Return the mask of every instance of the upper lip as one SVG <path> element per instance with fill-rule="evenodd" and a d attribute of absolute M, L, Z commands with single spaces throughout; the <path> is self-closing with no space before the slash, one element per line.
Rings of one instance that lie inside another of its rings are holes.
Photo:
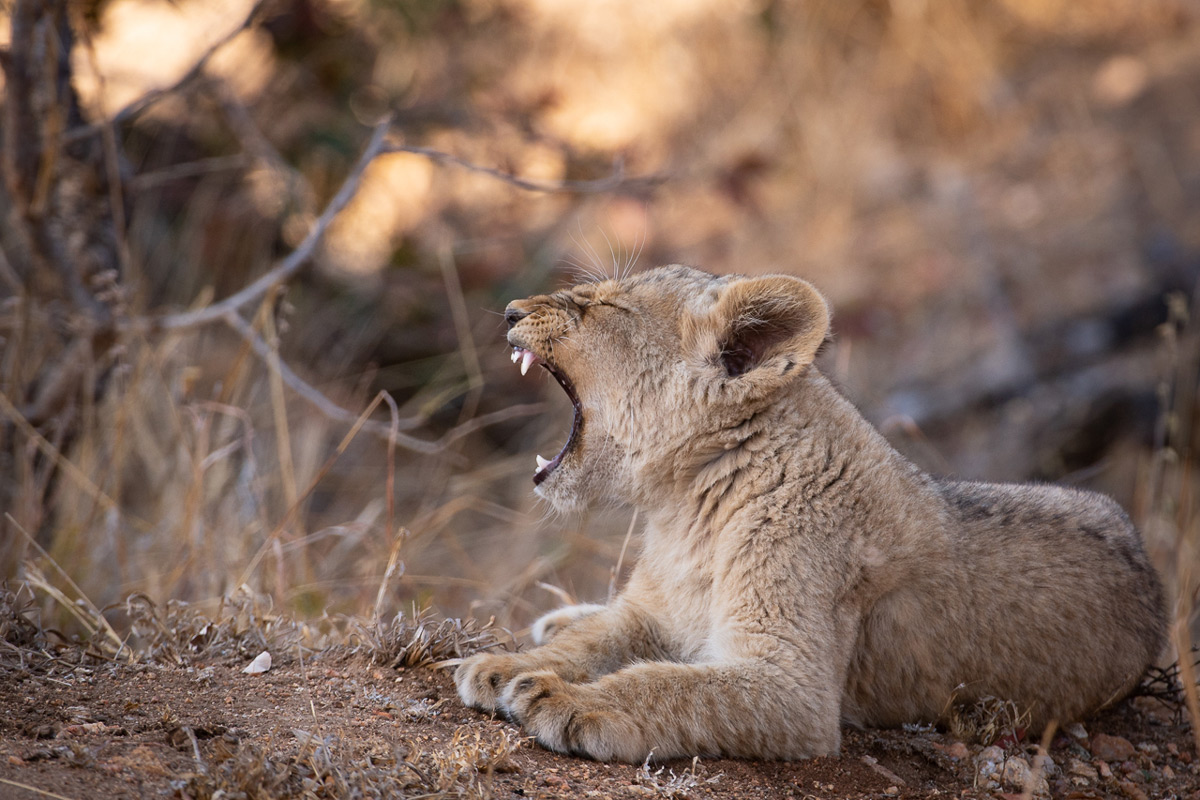
<path fill-rule="evenodd" d="M 512 356 L 514 362 L 520 361 L 522 374 L 526 373 L 530 364 L 537 363 L 546 369 L 562 387 L 570 399 L 573 407 L 573 416 L 570 431 L 566 442 L 556 456 L 548 461 L 538 455 L 538 468 L 534 476 L 535 486 L 545 480 L 559 465 L 574 442 L 582 424 L 582 408 L 578 396 L 572 383 L 562 371 L 533 352 L 519 345 L 514 345 Z"/>

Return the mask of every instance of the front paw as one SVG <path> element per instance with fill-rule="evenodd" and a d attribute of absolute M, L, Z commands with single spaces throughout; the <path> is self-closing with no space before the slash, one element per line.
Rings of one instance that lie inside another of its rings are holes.
<path fill-rule="evenodd" d="M 545 614 L 536 620 L 531 629 L 531 636 L 535 643 L 539 645 L 545 644 L 562 630 L 578 620 L 607 610 L 606 606 L 594 604 L 578 604 L 565 606 Z"/>
<path fill-rule="evenodd" d="M 505 687 L 518 672 L 518 666 L 513 656 L 497 654 L 479 654 L 464 660 L 456 670 L 454 680 L 461 700 L 468 706 L 490 712 L 501 710 L 500 695 Z"/>
<path fill-rule="evenodd" d="M 595 692 L 589 687 L 568 683 L 552 671 L 521 673 L 505 687 L 500 703 L 509 718 L 523 726 L 542 746 L 555 751 L 588 757 L 602 761 L 618 760 L 639 764 L 648 754 L 643 738 L 623 712 L 608 708 L 603 697 L 594 697 Z"/>

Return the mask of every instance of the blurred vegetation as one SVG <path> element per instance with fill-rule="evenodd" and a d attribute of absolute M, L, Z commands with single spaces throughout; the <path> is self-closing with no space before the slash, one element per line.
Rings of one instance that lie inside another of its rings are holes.
<path fill-rule="evenodd" d="M 716 272 L 790 271 L 813 280 L 834 302 L 836 335 L 823 366 L 900 448 L 929 470 L 978 478 L 1059 480 L 1106 490 L 1131 509 L 1188 614 L 1196 584 L 1193 443 L 1200 336 L 1192 323 L 1200 249 L 1200 15 L 1184 0 L 849 0 L 600 0 L 586 5 L 545 0 L 45 0 L 6 0 L 5 14 L 0 263 L 0 576 L 54 563 L 120 626 L 126 596 L 213 602 L 245 585 L 297 614 L 390 612 L 414 603 L 520 625 L 565 597 L 602 598 L 610 586 L 631 516 L 620 509 L 550 521 L 531 496 L 532 455 L 565 437 L 567 404 L 551 381 L 520 381 L 503 345 L 500 312 L 507 300 L 623 264 L 691 263 Z M 203 314 L 293 258 L 286 279 L 222 313 Z M 343 187 L 354 195 L 328 226 L 321 216 Z"/>

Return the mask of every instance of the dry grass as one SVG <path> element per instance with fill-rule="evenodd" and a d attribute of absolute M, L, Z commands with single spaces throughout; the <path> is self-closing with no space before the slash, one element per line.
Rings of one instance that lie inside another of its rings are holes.
<path fill-rule="evenodd" d="M 353 657 L 392 668 L 427 665 L 496 644 L 490 627 L 457 620 L 434 620 L 429 613 L 372 623 L 357 619 L 331 621 L 325 626 L 297 622 L 272 612 L 269 599 L 244 591 L 225 599 L 212 617 L 176 600 L 160 608 L 143 594 L 129 597 L 124 605 L 133 631 L 130 640 L 116 652 L 100 637 L 84 646 L 65 642 L 41 626 L 33 591 L 24 583 L 16 591 L 0 588 L 0 669 L 12 676 L 29 675 L 28 669 L 53 664 L 74 668 L 111 662 L 115 654 L 135 670 L 151 664 L 181 667 L 208 664 L 196 674 L 201 681 L 215 662 L 244 662 L 263 649 L 278 654 L 276 664 L 319 651 L 334 659 Z M 460 728 L 444 743 L 419 735 L 381 745 L 380 741 L 322 731 L 314 711 L 312 730 L 277 731 L 270 738 L 249 740 L 221 727 L 202 731 L 171 716 L 160 721 L 169 743 L 192 754 L 192 769 L 172 775 L 172 787 L 183 796 L 196 800 L 239 797 L 257 800 L 303 796 L 317 798 L 394 797 L 490 798 L 492 775 L 515 769 L 509 757 L 526 741 L 512 728 Z M 386 697 L 372 695 L 372 704 L 399 711 L 408 722 L 429 720 L 439 705 L 410 699 L 398 710 Z M 59 754 L 71 765 L 96 769 L 94 748 L 68 741 Z"/>
<path fill-rule="evenodd" d="M 1021 710 L 1013 701 L 990 697 L 985 697 L 968 706 L 960 704 L 952 705 L 949 714 L 948 729 L 956 739 L 966 742 L 976 742 L 983 745 L 991 745 L 1003 737 L 1014 743 L 1021 740 L 1030 721 L 1029 710 Z"/>
<path fill-rule="evenodd" d="M 35 621 L 36 605 L 33 593 L 26 584 L 21 584 L 16 591 L 11 590 L 6 583 L 0 586 L 0 641 L 6 650 L 19 656 L 43 647 L 45 643 L 45 630 Z"/>
<path fill-rule="evenodd" d="M 636 773 L 634 779 L 636 784 L 651 791 L 653 795 L 674 800 L 687 800 L 697 795 L 695 790 L 705 786 L 718 783 L 723 776 L 723 772 L 708 776 L 702 776 L 698 757 L 694 757 L 690 765 L 677 774 L 674 770 L 661 766 L 654 770 L 650 768 L 651 753 Z"/>
<path fill-rule="evenodd" d="M 264 800 L 299 796 L 319 798 L 366 797 L 410 797 L 491 798 L 490 775 L 510 768 L 509 758 L 523 741 L 506 728 L 486 733 L 478 731 L 456 737 L 445 746 L 433 747 L 408 741 L 387 752 L 365 749 L 349 739 L 297 730 L 280 737 L 283 741 L 260 744 L 237 741 L 219 741 L 214 755 L 208 762 L 199 761 L 197 772 L 181 777 L 177 784 L 184 794 L 197 800 L 242 797 Z"/>
<path fill-rule="evenodd" d="M 431 613 L 414 610 L 409 617 L 399 613 L 389 621 L 370 622 L 359 619 L 351 620 L 346 636 L 352 651 L 365 653 L 373 663 L 391 668 L 437 665 L 455 659 L 460 659 L 472 653 L 497 647 L 502 643 L 492 621 L 481 625 L 476 620 L 436 619 Z M 512 634 L 505 631 L 506 639 L 512 642 Z"/>

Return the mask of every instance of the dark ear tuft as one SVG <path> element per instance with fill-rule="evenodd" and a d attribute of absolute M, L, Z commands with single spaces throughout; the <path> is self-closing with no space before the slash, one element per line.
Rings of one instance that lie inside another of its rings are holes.
<path fill-rule="evenodd" d="M 763 391 L 790 379 L 811 362 L 829 330 L 829 314 L 826 302 L 816 290 L 805 281 L 787 276 L 768 276 L 740 280 L 728 285 L 707 320 L 715 334 L 716 358 L 730 378 L 752 379 Z"/>
<path fill-rule="evenodd" d="M 723 343 L 719 357 L 729 377 L 737 377 L 748 371 L 753 365 L 753 353 L 747 348 Z"/>
<path fill-rule="evenodd" d="M 736 377 L 744 374 L 757 366 L 782 343 L 794 336 L 801 321 L 785 313 L 777 317 L 766 317 L 755 315 L 735 321 L 725 340 L 721 342 L 720 359 L 729 377 Z M 786 375 L 795 365 L 795 361 L 788 357 L 784 371 Z"/>

